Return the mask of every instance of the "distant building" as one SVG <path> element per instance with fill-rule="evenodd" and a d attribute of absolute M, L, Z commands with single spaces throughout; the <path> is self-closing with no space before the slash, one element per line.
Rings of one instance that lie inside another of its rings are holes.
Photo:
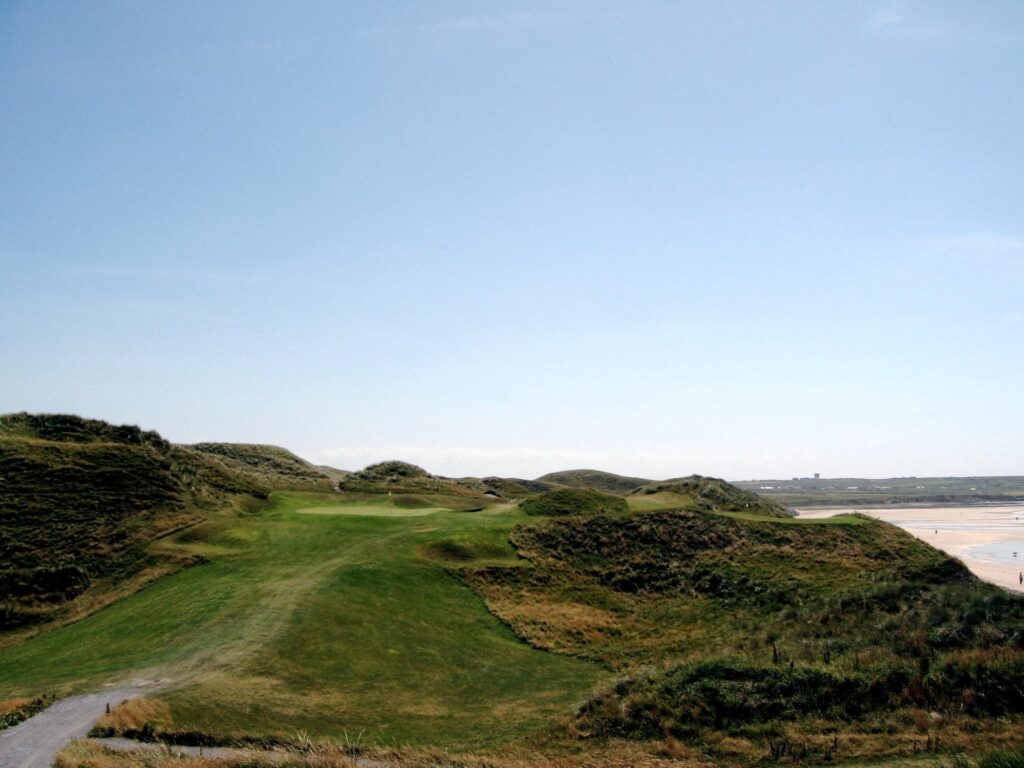
<path fill-rule="evenodd" d="M 820 479 L 820 473 L 815 472 L 813 477 L 817 480 L 818 479 Z"/>

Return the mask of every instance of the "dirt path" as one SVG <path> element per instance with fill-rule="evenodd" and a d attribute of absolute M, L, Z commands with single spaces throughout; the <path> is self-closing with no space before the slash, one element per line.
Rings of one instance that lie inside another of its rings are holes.
<path fill-rule="evenodd" d="M 103 715 L 107 704 L 113 706 L 122 701 L 140 695 L 140 689 L 130 688 L 120 688 L 98 693 L 72 697 L 58 701 L 44 711 L 13 727 L 0 732 L 0 768 L 51 768 L 55 755 L 71 739 L 84 737 L 98 718 Z"/>

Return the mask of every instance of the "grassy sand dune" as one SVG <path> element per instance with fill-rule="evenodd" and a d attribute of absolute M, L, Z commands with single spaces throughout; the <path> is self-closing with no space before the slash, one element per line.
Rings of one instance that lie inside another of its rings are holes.
<path fill-rule="evenodd" d="M 162 541 L 160 547 L 205 560 L 82 620 L 0 651 L 0 699 L 93 690 L 109 682 L 148 684 L 147 694 L 160 700 L 165 734 L 216 739 L 349 739 L 372 746 L 437 747 L 478 754 L 515 748 L 598 754 L 602 739 L 624 737 L 655 756 L 663 750 L 740 764 L 762 760 L 768 748 L 828 759 L 838 739 L 843 759 L 913 754 L 918 724 L 975 751 L 979 738 L 1019 734 L 1019 705 L 1012 695 L 1023 668 L 1018 647 L 1024 605 L 972 578 L 961 566 L 894 527 L 855 514 L 822 521 L 793 518 L 714 479 L 694 477 L 654 486 L 624 500 L 637 509 L 606 514 L 531 515 L 514 503 L 480 507 L 479 497 L 428 492 L 273 493 L 268 507 L 251 513 L 225 512 Z"/>

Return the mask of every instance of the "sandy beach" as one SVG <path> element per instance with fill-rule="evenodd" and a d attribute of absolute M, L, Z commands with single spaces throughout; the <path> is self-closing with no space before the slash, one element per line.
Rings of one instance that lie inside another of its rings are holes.
<path fill-rule="evenodd" d="M 1010 590 L 1024 593 L 1024 586 L 1020 582 L 1020 576 L 1024 569 L 1024 503 L 963 506 L 891 507 L 801 508 L 797 510 L 800 517 L 819 518 L 845 513 L 857 512 L 897 525 L 927 543 L 959 559 L 980 578 Z"/>

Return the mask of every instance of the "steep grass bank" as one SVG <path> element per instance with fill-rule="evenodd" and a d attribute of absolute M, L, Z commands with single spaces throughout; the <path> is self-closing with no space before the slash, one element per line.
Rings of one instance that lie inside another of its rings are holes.
<path fill-rule="evenodd" d="M 175 461 L 171 446 L 154 433 L 63 417 L 32 417 L 22 414 L 0 418 L 0 475 L 3 479 L 3 492 L 0 496 L 0 630 L 9 630 L 44 622 L 61 615 L 67 604 L 87 592 L 124 579 L 155 563 L 147 554 L 146 545 L 161 534 L 199 519 L 175 473 Z"/>
<path fill-rule="evenodd" d="M 228 467 L 240 472 L 258 477 L 270 488 L 329 492 L 335 489 L 337 482 L 349 473 L 313 465 L 285 449 L 271 445 L 231 443 L 211 443 L 207 442 L 186 446 L 191 450 L 213 457 Z"/>
<path fill-rule="evenodd" d="M 153 546 L 160 538 L 225 510 L 256 508 L 272 489 L 294 487 L 333 490 L 333 479 L 287 451 L 273 447 L 206 444 L 192 447 L 172 445 L 154 432 L 67 415 L 35 415 L 22 413 L 0 416 L 0 477 L 4 487 L 0 499 L 0 634 L 25 629 L 52 621 L 75 619 L 155 578 L 197 561 L 188 551 Z"/>

